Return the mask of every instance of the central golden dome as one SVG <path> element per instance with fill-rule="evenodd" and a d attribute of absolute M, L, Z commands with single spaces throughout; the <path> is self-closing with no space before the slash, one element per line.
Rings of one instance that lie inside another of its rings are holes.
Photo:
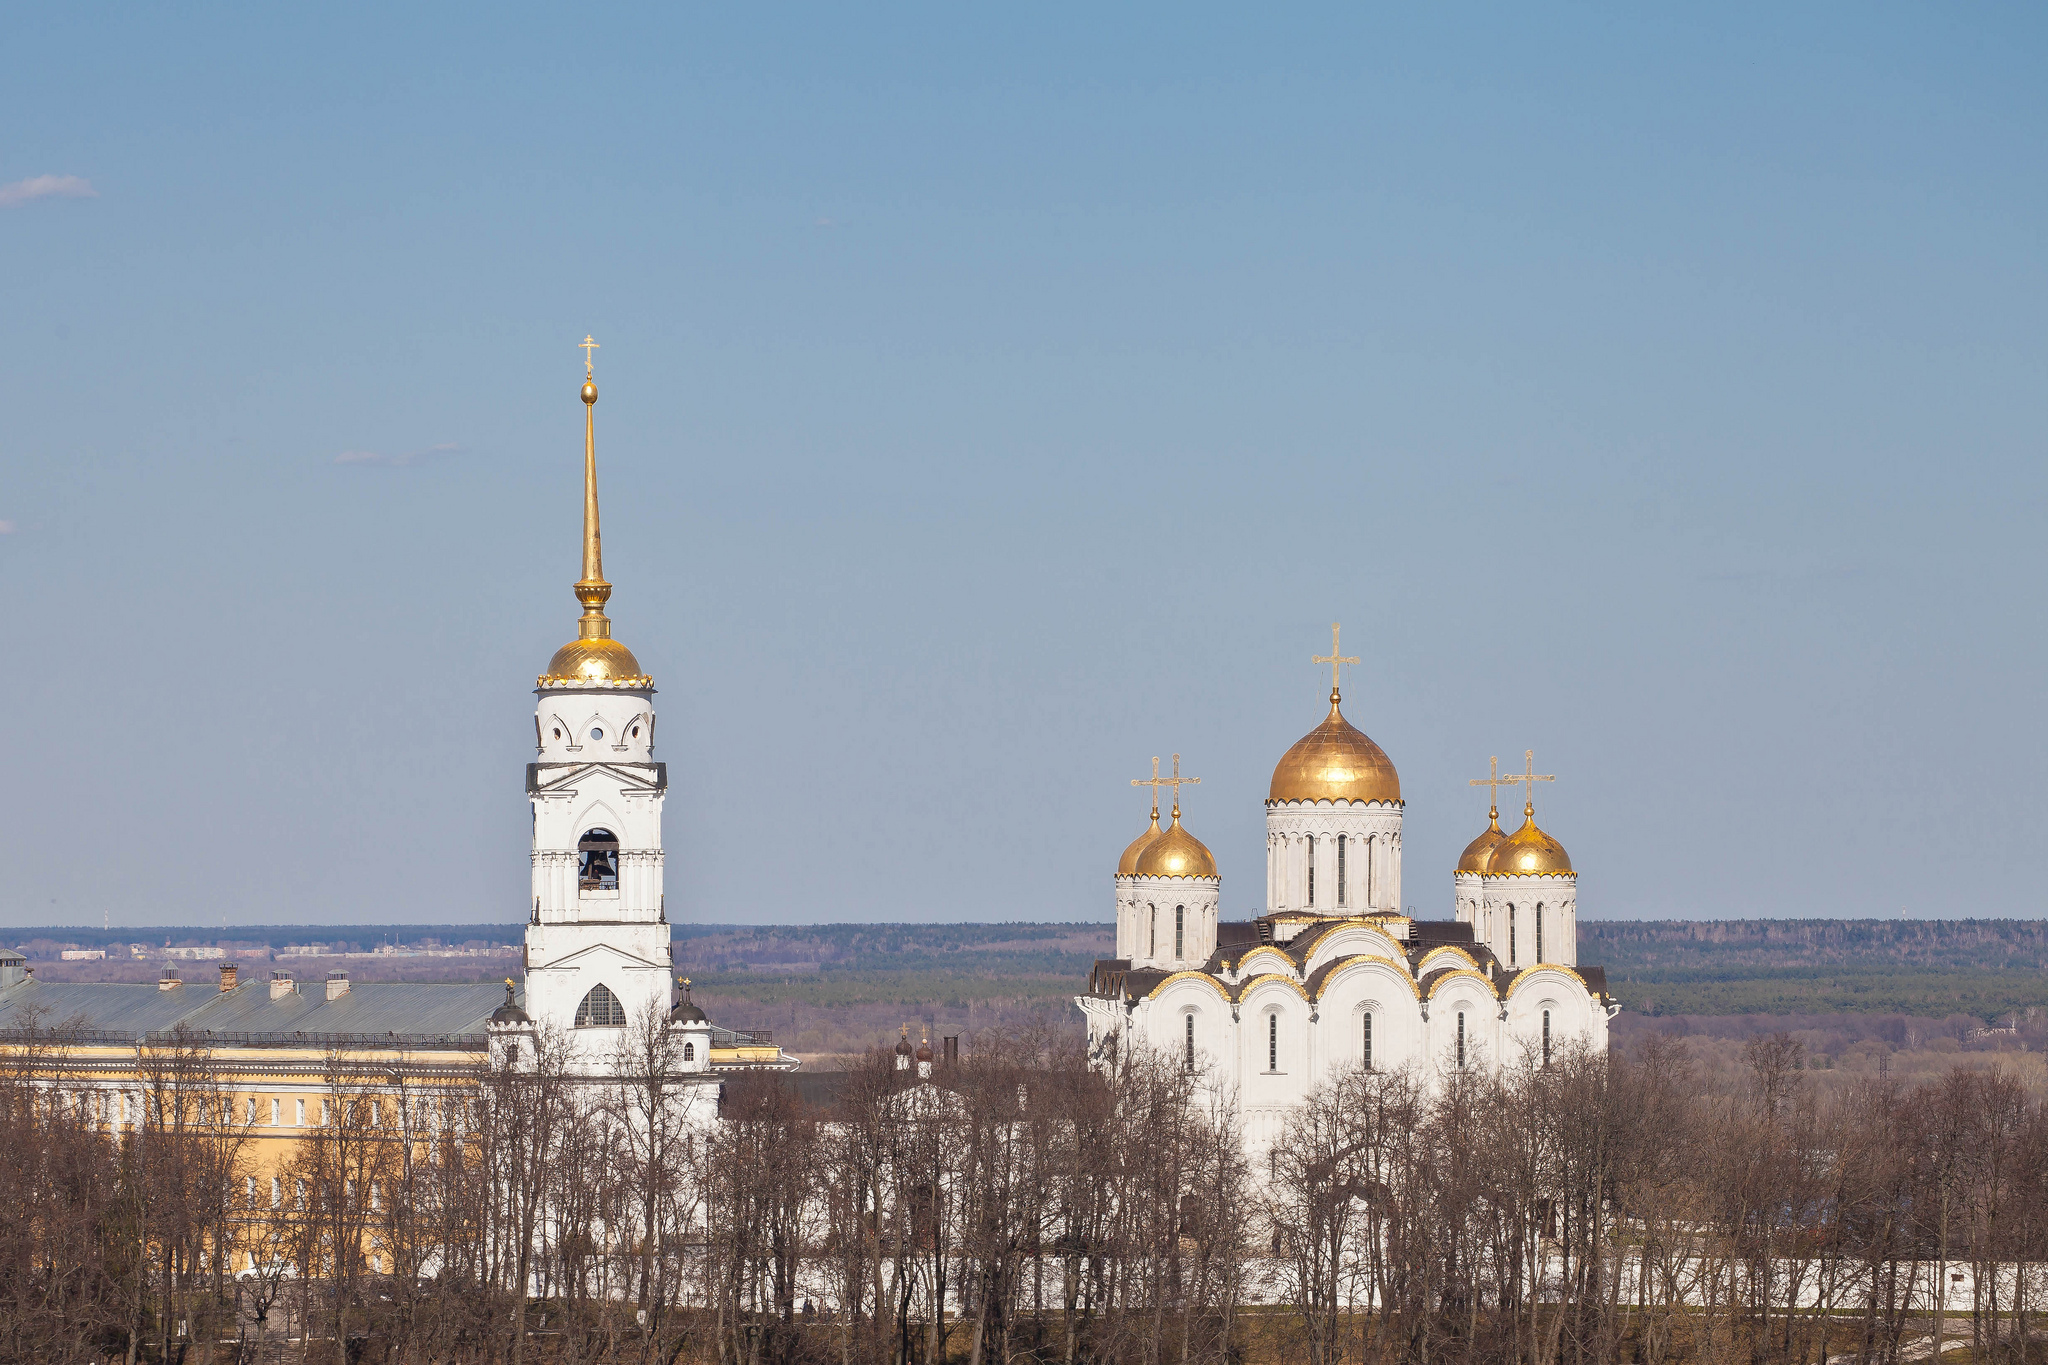
<path fill-rule="evenodd" d="M 1126 877 L 1135 875 L 1140 853 L 1162 834 L 1158 819 L 1159 813 L 1156 806 L 1152 809 L 1149 827 L 1128 846 L 1118 861 L 1116 877 Z"/>
<path fill-rule="evenodd" d="M 1171 877 L 1214 878 L 1218 876 L 1216 864 L 1210 850 L 1180 825 L 1177 806 L 1170 826 L 1146 844 L 1135 861 L 1133 874 L 1140 877 Z"/>
<path fill-rule="evenodd" d="M 652 679 L 644 673 L 635 655 L 619 641 L 608 638 L 579 639 L 571 641 L 556 651 L 540 681 L 544 685 L 599 684 L 613 686 L 646 686 Z"/>
<path fill-rule="evenodd" d="M 1533 817 L 1533 803 L 1525 803 L 1525 822 L 1514 834 L 1506 837 L 1493 851 L 1485 871 L 1493 876 L 1573 875 L 1573 867 L 1563 845 L 1536 826 Z"/>
<path fill-rule="evenodd" d="M 1273 772 L 1268 802 L 1339 800 L 1398 804 L 1401 800 L 1398 774 L 1390 759 L 1377 744 L 1342 717 L 1339 707 L 1339 693 L 1333 688 L 1329 717 L 1287 751 Z"/>

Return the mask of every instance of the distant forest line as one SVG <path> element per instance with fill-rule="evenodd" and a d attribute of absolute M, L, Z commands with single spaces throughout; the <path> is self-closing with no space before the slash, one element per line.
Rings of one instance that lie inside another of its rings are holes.
<path fill-rule="evenodd" d="M 1988 1022 L 2048 1007 L 2048 919 L 1582 921 L 1579 958 L 1605 966 L 1610 987 L 1627 1010 L 1650 1016 L 1895 1014 L 1939 1018 L 1966 1014 Z M 746 925 L 674 925 L 676 970 L 693 978 L 699 998 L 735 1027 L 777 1027 L 803 1035 L 820 1013 L 853 1011 L 871 1031 L 892 1019 L 957 1029 L 1009 1024 L 1064 1008 L 1093 961 L 1112 952 L 1113 927 L 1105 923 L 1033 923 Z M 511 924 L 112 929 L 53 927 L 0 930 L 0 940 L 40 962 L 55 958 L 57 946 L 221 945 L 250 951 L 316 944 L 335 952 L 366 952 L 384 943 L 517 944 L 526 926 Z M 355 958 L 348 968 L 369 980 L 387 970 L 416 979 L 476 979 L 503 974 L 503 963 L 405 959 L 374 963 Z M 101 963 L 48 963 L 51 979 L 113 979 L 156 968 L 124 955 Z"/>

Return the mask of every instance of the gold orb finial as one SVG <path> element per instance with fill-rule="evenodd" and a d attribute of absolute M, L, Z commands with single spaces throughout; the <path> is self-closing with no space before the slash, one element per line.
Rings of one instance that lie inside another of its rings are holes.
<path fill-rule="evenodd" d="M 587 405 L 594 405 L 598 395 L 597 386 L 591 381 L 587 380 L 581 391 L 582 400 Z"/>

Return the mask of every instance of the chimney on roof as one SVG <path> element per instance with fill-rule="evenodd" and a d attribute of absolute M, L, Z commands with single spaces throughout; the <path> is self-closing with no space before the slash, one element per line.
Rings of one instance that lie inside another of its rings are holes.
<path fill-rule="evenodd" d="M 178 970 L 174 967 L 166 965 L 158 983 L 159 991 L 167 991 L 179 988 L 183 984 Z"/>
<path fill-rule="evenodd" d="M 271 999 L 276 1000 L 286 995 L 297 993 L 297 985 L 291 973 L 286 971 L 272 971 L 269 986 Z"/>
<path fill-rule="evenodd" d="M 219 967 L 220 984 L 219 989 L 223 993 L 235 990 L 237 982 L 237 967 L 236 963 L 226 962 Z"/>
<path fill-rule="evenodd" d="M 345 971 L 331 971 L 326 977 L 326 999 L 331 1001 L 350 992 L 350 981 Z"/>

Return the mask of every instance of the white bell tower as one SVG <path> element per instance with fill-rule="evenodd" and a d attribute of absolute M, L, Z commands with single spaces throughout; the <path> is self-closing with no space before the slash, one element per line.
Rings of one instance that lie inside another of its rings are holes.
<path fill-rule="evenodd" d="M 613 588 L 603 577 L 594 445 L 594 409 L 597 393 L 586 340 L 586 437 L 581 578 L 573 587 L 583 609 L 578 636 L 557 651 L 536 684 L 536 760 L 527 767 L 527 791 L 533 808 L 531 897 L 525 947 L 526 1011 L 537 1025 L 562 1029 L 574 1039 L 577 1057 L 584 1065 L 600 1065 L 617 1051 L 627 1025 L 649 1010 L 665 1019 L 669 1011 L 670 935 L 663 899 L 662 807 L 666 789 L 666 764 L 654 761 L 654 687 L 631 651 L 613 637 L 604 609 Z"/>

